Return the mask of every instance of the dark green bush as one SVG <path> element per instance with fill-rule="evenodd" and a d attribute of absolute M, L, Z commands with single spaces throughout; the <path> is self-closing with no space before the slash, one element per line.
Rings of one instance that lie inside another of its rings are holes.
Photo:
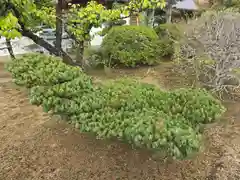
<path fill-rule="evenodd" d="M 174 105 L 171 109 L 171 113 L 180 116 L 180 115 L 184 117 L 187 120 L 195 127 L 201 124 L 208 124 L 213 122 L 216 121 L 225 110 L 225 108 L 221 105 L 220 101 L 216 99 L 205 90 L 201 89 L 179 89 L 169 93 L 172 105 Z"/>
<path fill-rule="evenodd" d="M 165 23 L 167 24 L 162 24 L 156 27 L 155 30 L 155 31 L 157 34 L 161 43 L 159 49 L 163 49 L 162 50 L 164 56 L 169 56 L 173 55 L 174 51 L 174 44 L 175 42 L 180 40 L 183 36 L 183 34 L 181 30 L 177 24 L 169 23 Z"/>
<path fill-rule="evenodd" d="M 240 11 L 240 2 L 237 0 L 232 0 L 232 4 L 229 5 L 232 7 L 234 7 L 239 9 Z"/>
<path fill-rule="evenodd" d="M 164 149 L 171 155 L 179 158 L 184 157 L 198 150 L 200 145 L 200 134 L 187 124 L 183 117 L 178 117 L 170 116 L 151 104 L 147 100 L 150 98 L 158 98 L 165 97 L 167 93 L 162 91 L 160 91 L 153 86 L 147 84 L 143 84 L 133 81 L 124 79 L 122 80 L 109 82 L 100 87 L 95 87 L 95 89 L 90 91 L 76 90 L 79 82 L 77 81 L 67 82 L 68 85 L 62 84 L 51 87 L 36 87 L 32 89 L 30 98 L 32 103 L 37 105 L 42 104 L 45 110 L 67 116 L 73 124 L 83 132 L 94 132 L 98 137 L 105 138 L 115 137 L 121 139 L 140 147 L 145 147 L 153 149 Z M 60 93 L 59 89 L 64 89 L 65 95 Z M 71 88 L 67 89 L 64 87 L 70 87 L 69 83 L 72 83 Z"/>
<path fill-rule="evenodd" d="M 186 120 L 186 124 L 187 123 L 193 127 L 197 127 L 201 124 L 206 124 L 211 123 L 217 120 L 219 117 L 225 110 L 222 106 L 221 103 L 206 91 L 202 89 L 183 89 L 185 88 L 169 92 L 166 95 L 162 96 L 157 100 L 152 99 L 148 98 L 148 102 L 149 101 L 157 103 L 153 106 L 157 107 L 160 110 L 172 117 L 179 118 L 177 117 L 182 117 Z"/>
<path fill-rule="evenodd" d="M 59 114 L 67 116 L 73 124 L 83 132 L 94 132 L 98 137 L 107 138 L 115 137 L 134 144 L 141 147 L 144 146 L 153 149 L 165 149 L 171 155 L 179 158 L 185 157 L 198 150 L 200 146 L 200 136 L 198 128 L 201 123 L 205 123 L 205 119 L 201 119 L 207 117 L 212 120 L 216 120 L 215 118 L 223 112 L 223 108 L 218 101 L 204 91 L 198 90 L 191 90 L 183 89 L 178 91 L 168 92 L 161 91 L 153 86 L 126 79 L 108 82 L 99 87 L 95 87 L 94 90 L 86 88 L 77 89 L 79 81 L 74 81 L 50 87 L 36 87 L 32 89 L 31 98 L 32 103 L 43 106 L 46 111 L 52 111 Z M 61 93 L 58 89 L 63 89 Z M 62 92 L 67 93 L 65 95 Z"/>
<path fill-rule="evenodd" d="M 87 81 L 91 81 L 89 77 L 84 74 L 80 68 L 76 67 L 69 66 L 61 62 L 61 59 L 53 56 L 50 56 L 42 54 L 32 53 L 34 54 L 28 54 L 24 55 L 9 63 L 7 66 L 8 71 L 11 72 L 14 81 L 17 85 L 24 86 L 29 88 L 38 85 L 51 85 L 58 84 L 64 82 L 70 81 L 78 77 L 82 77 L 83 78 Z"/>
<path fill-rule="evenodd" d="M 120 26 L 116 27 L 113 27 L 105 37 L 104 37 L 102 45 L 102 49 L 106 59 L 108 59 L 112 65 L 121 64 L 130 67 L 134 67 L 138 65 L 144 64 L 151 65 L 158 63 L 160 58 L 162 55 L 158 49 L 159 43 L 157 34 L 155 33 L 153 29 L 143 26 Z"/>
<path fill-rule="evenodd" d="M 126 79 L 105 82 L 100 85 L 93 85 L 89 78 L 82 73 L 79 73 L 78 77 L 71 79 L 67 78 L 65 82 L 61 79 L 60 83 L 56 83 L 60 76 L 55 73 L 47 82 L 38 80 L 40 75 L 34 63 L 27 58 L 23 60 L 29 61 L 30 70 L 26 69 L 22 71 L 15 65 L 19 65 L 19 61 L 13 61 L 10 68 L 18 82 L 23 85 L 28 87 L 32 87 L 30 93 L 30 100 L 32 104 L 41 105 L 46 112 L 50 111 L 59 115 L 65 118 L 72 124 L 83 132 L 91 132 L 102 138 L 116 138 L 133 144 L 139 147 L 145 147 L 157 150 L 164 150 L 170 155 L 179 158 L 186 157 L 199 149 L 200 145 L 201 136 L 198 130 L 200 124 L 213 122 L 224 110 L 220 103 L 206 92 L 202 90 L 183 89 L 175 91 L 169 92 L 162 91 L 152 85 L 144 84 L 137 81 Z M 48 70 L 53 64 L 52 58 L 48 58 L 40 63 L 46 71 L 39 71 L 45 75 L 53 73 Z M 57 63 L 62 64 L 55 67 L 55 72 L 61 72 L 66 65 L 59 61 Z M 36 77 L 38 84 L 25 80 L 32 76 Z M 75 68 L 69 67 L 64 70 L 75 72 Z"/>

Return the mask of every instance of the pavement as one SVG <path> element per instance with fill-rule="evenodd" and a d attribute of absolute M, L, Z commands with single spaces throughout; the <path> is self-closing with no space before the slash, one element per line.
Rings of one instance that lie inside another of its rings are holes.
<path fill-rule="evenodd" d="M 12 48 L 13 46 L 13 51 L 15 55 L 23 54 L 32 52 L 36 52 L 43 51 L 47 53 L 48 51 L 46 50 L 42 47 L 36 44 L 30 39 L 26 37 L 20 37 L 22 38 L 18 38 L 11 40 Z M 0 57 L 4 57 L 9 55 L 5 41 L 5 38 L 0 38 Z M 68 39 L 63 39 L 62 44 L 63 49 L 65 50 L 72 47 L 72 40 Z M 53 40 L 47 40 L 49 43 L 53 45 Z"/>

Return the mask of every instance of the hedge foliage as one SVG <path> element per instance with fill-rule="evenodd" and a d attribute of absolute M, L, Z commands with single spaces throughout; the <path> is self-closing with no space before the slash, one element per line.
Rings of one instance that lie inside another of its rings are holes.
<path fill-rule="evenodd" d="M 165 24 L 161 24 L 154 29 L 158 36 L 161 43 L 160 44 L 159 49 L 162 49 L 163 55 L 164 56 L 172 56 L 174 53 L 174 43 L 179 41 L 182 37 L 183 39 L 183 33 L 180 28 L 179 25 L 172 23 L 167 23 Z"/>
<path fill-rule="evenodd" d="M 68 120 L 72 124 L 83 132 L 91 132 L 102 138 L 116 138 L 126 141 L 139 147 L 145 147 L 156 150 L 164 150 L 170 155 L 179 158 L 185 157 L 199 150 L 200 146 L 201 135 L 197 128 L 201 125 L 215 121 L 224 111 L 222 105 L 204 90 L 182 89 L 169 92 L 162 91 L 152 85 L 145 84 L 129 79 L 123 79 L 105 82 L 100 85 L 93 84 L 90 78 L 83 73 L 79 69 L 65 65 L 55 57 L 47 57 L 43 55 L 29 55 L 11 62 L 8 67 L 17 83 L 27 87 L 31 87 L 30 98 L 31 103 L 37 105 L 41 105 L 46 112 L 52 112 L 60 115 Z M 62 72 L 72 76 L 63 78 Z M 39 67 L 43 67 L 44 70 L 39 71 Z M 42 76 L 47 77 L 46 82 Z M 55 65 L 54 72 L 51 68 Z"/>
<path fill-rule="evenodd" d="M 51 85 L 58 84 L 64 82 L 70 81 L 80 76 L 86 80 L 87 82 L 91 79 L 83 73 L 79 68 L 75 67 L 67 66 L 62 63 L 60 58 L 58 58 L 41 54 L 37 54 L 33 53 L 34 54 L 30 54 L 24 55 L 20 57 L 13 62 L 8 64 L 7 68 L 9 72 L 11 72 L 13 78 L 15 83 L 18 85 L 23 86 L 30 88 L 39 85 Z"/>
<path fill-rule="evenodd" d="M 159 44 L 158 37 L 154 30 L 148 27 L 142 26 L 135 26 L 130 25 L 126 26 L 121 26 L 113 27 L 107 34 L 104 38 L 101 47 L 104 55 L 104 59 L 108 59 L 110 64 L 114 65 L 119 64 L 129 67 L 133 67 L 144 64 L 151 65 L 158 63 L 161 57 L 161 52 L 158 48 Z"/>

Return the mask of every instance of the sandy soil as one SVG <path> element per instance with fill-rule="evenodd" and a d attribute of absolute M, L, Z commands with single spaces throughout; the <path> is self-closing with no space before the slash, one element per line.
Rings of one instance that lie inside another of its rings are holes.
<path fill-rule="evenodd" d="M 195 157 L 189 160 L 179 161 L 174 161 L 162 159 L 144 150 L 135 150 L 125 144 L 117 142 L 98 140 L 89 135 L 78 132 L 64 122 L 43 113 L 41 108 L 30 105 L 28 101 L 26 93 L 15 86 L 10 82 L 5 83 L 0 83 L 0 168 L 0 179 L 3 180 L 118 180 L 219 180 L 240 180 L 240 103 L 227 103 L 228 110 L 222 122 L 209 126 L 206 131 L 206 139 L 205 148 Z M 9 74 L 0 70 L 0 79 L 10 80 Z M 151 77 L 147 75 L 147 80 L 154 79 L 154 82 L 159 82 L 158 75 Z"/>

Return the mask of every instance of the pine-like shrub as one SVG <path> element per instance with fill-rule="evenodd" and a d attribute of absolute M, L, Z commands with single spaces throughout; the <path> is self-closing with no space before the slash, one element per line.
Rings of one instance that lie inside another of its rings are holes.
<path fill-rule="evenodd" d="M 104 38 L 101 46 L 103 53 L 105 57 L 104 58 L 109 60 L 109 64 L 115 65 L 117 64 L 123 65 L 129 67 L 133 67 L 144 64 L 151 65 L 158 63 L 160 58 L 163 55 L 157 50 L 159 44 L 158 37 L 154 30 L 148 27 L 142 26 L 118 26 L 112 28 Z"/>
<path fill-rule="evenodd" d="M 151 98 L 150 95 L 147 99 L 148 103 L 151 104 L 159 110 L 164 112 L 170 116 L 178 118 L 179 117 L 183 117 L 188 124 L 194 127 L 198 126 L 201 124 L 206 124 L 211 123 L 217 120 L 221 116 L 225 109 L 218 100 L 213 97 L 213 96 L 203 89 L 189 89 L 184 88 L 176 90 L 166 93 L 165 95 Z"/>
<path fill-rule="evenodd" d="M 152 149 L 159 150 L 164 149 L 171 155 L 180 158 L 185 157 L 198 150 L 200 145 L 200 137 L 199 133 L 186 123 L 183 117 L 176 117 L 170 116 L 157 108 L 152 104 L 148 103 L 147 99 L 150 97 L 153 98 L 166 96 L 166 92 L 160 91 L 152 85 L 144 84 L 138 82 L 124 79 L 122 80 L 109 82 L 100 87 L 95 87 L 95 89 L 91 91 L 77 90 L 78 94 L 76 91 L 79 81 L 72 81 L 71 89 L 67 89 L 65 84 L 56 85 L 51 87 L 38 87 L 32 88 L 30 99 L 32 103 L 37 105 L 41 104 L 44 108 L 45 111 L 51 111 L 58 114 L 67 116 L 72 124 L 83 132 L 90 132 L 95 134 L 101 138 L 116 138 L 133 144 L 138 147 L 146 147 Z M 58 90 L 65 89 L 66 95 L 64 95 Z M 69 84 L 70 82 L 65 83 Z"/>
<path fill-rule="evenodd" d="M 173 105 L 171 108 L 171 114 L 175 115 L 182 116 L 190 123 L 195 127 L 201 124 L 208 124 L 216 121 L 222 114 L 225 110 L 226 109 L 222 106 L 220 101 L 216 99 L 204 89 L 180 89 L 169 93 L 171 101 L 171 103 L 168 103 Z"/>
<path fill-rule="evenodd" d="M 145 147 L 158 150 L 163 149 L 167 151 L 170 155 L 180 158 L 185 157 L 198 150 L 200 146 L 200 136 L 198 128 L 201 123 L 207 123 L 204 118 L 213 120 L 224 111 L 219 102 L 203 91 L 197 90 L 192 90 L 183 89 L 178 91 L 168 92 L 161 91 L 152 85 L 144 84 L 132 80 L 122 79 L 123 80 L 112 81 L 105 83 L 98 87 L 94 87 L 94 90 L 77 90 L 79 81 L 73 81 L 50 87 L 38 87 L 32 88 L 30 100 L 35 104 L 43 106 L 45 111 L 51 111 L 58 114 L 67 116 L 71 123 L 83 132 L 91 132 L 102 138 L 110 138 L 114 137 L 128 142 L 140 147 Z M 72 88 L 65 89 L 66 86 Z M 62 94 L 64 91 L 66 95 Z M 61 88 L 63 91 L 59 91 Z"/>
<path fill-rule="evenodd" d="M 28 87 L 32 87 L 30 93 L 30 100 L 32 104 L 38 105 L 42 106 L 45 112 L 51 112 L 62 116 L 82 132 L 90 132 L 95 134 L 101 138 L 116 138 L 130 143 L 138 147 L 144 147 L 156 150 L 163 150 L 172 156 L 179 158 L 185 157 L 199 150 L 201 137 L 200 131 L 198 131 L 200 124 L 213 122 L 224 110 L 220 103 L 206 92 L 202 90 L 183 89 L 170 92 L 162 91 L 152 85 L 144 84 L 134 80 L 127 79 L 123 79 L 105 82 L 98 85 L 92 83 L 90 78 L 80 71 L 76 71 L 76 68 L 68 67 L 60 61 L 55 62 L 53 57 L 48 57 L 44 59 L 44 55 L 36 55 L 44 61 L 36 61 L 33 55 L 29 55 L 33 60 L 21 58 L 26 63 L 16 60 L 10 64 L 9 68 L 19 84 Z M 62 75 L 65 71 L 74 73 L 76 77 L 71 76 L 64 79 Z M 54 63 L 56 63 L 53 74 L 48 68 L 52 68 Z M 35 82 L 31 79 L 32 75 L 37 81 Z M 41 77 L 48 77 L 47 82 Z M 21 65 L 22 69 L 15 65 Z M 39 67 L 43 68 L 39 71 Z"/>
<path fill-rule="evenodd" d="M 8 71 L 11 72 L 13 80 L 17 85 L 24 86 L 28 88 L 30 88 L 39 85 L 51 85 L 58 84 L 72 80 L 79 77 L 83 78 L 85 82 L 92 81 L 89 77 L 84 74 L 80 68 L 76 67 L 69 66 L 61 62 L 61 59 L 53 56 L 50 56 L 42 54 L 33 53 L 31 54 L 27 54 L 20 57 L 10 62 L 7 66 Z"/>

